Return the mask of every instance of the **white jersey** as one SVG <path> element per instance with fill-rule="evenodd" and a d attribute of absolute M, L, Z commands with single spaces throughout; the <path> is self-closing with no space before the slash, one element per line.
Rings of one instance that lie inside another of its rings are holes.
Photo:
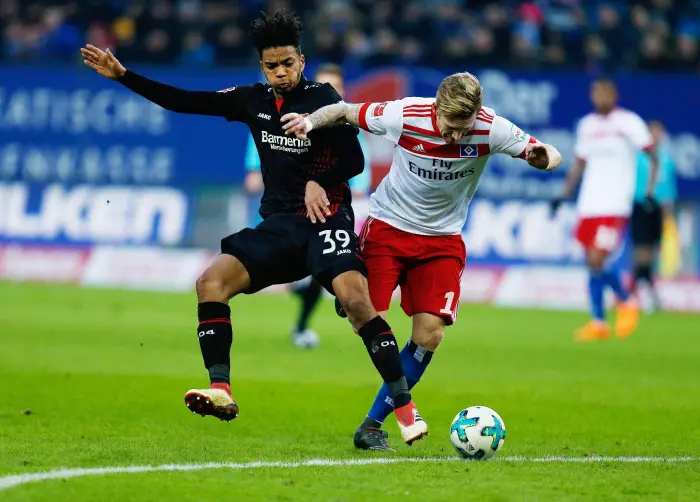
<path fill-rule="evenodd" d="M 578 125 L 574 150 L 576 157 L 585 161 L 586 165 L 583 176 L 577 207 L 580 217 L 616 216 L 628 217 L 632 211 L 636 178 L 638 152 L 651 146 L 653 141 L 650 131 L 642 119 L 636 114 L 628 110 L 617 108 L 606 115 L 592 113 L 585 116 Z"/>
<path fill-rule="evenodd" d="M 391 169 L 370 198 L 369 215 L 401 230 L 420 235 L 453 235 L 460 234 L 466 221 L 469 204 L 475 192 L 489 156 L 498 152 L 523 158 L 527 143 L 536 141 L 509 121 L 496 115 L 493 109 L 482 107 L 472 131 L 457 144 L 446 144 L 437 127 L 433 106 L 436 98 L 410 98 L 382 103 L 365 103 L 360 109 L 359 122 L 362 128 L 374 134 L 385 137 L 396 144 Z"/>

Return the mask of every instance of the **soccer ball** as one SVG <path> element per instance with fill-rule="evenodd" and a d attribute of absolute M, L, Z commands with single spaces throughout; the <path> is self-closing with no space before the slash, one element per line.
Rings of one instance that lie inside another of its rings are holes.
<path fill-rule="evenodd" d="M 450 439 L 457 452 L 463 457 L 467 459 L 487 460 L 493 456 L 502 448 L 506 435 L 506 431 L 504 423 L 500 416 L 492 409 L 482 406 L 473 406 L 460 411 L 452 422 L 450 430 Z"/>

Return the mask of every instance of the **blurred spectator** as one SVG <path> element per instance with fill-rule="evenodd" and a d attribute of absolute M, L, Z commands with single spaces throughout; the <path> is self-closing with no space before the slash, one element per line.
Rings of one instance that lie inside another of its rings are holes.
<path fill-rule="evenodd" d="M 373 41 L 373 45 L 374 49 L 372 54 L 367 58 L 370 65 L 375 66 L 381 66 L 390 64 L 394 62 L 399 53 L 400 47 L 399 41 L 394 32 L 387 28 L 384 28 L 377 31 Z"/>
<path fill-rule="evenodd" d="M 678 57 L 676 61 L 677 68 L 683 71 L 697 72 L 700 71 L 700 61 L 698 51 L 698 46 L 697 39 L 690 35 L 686 34 L 681 34 L 676 38 L 677 54 Z"/>
<path fill-rule="evenodd" d="M 607 73 L 611 67 L 609 53 L 608 49 L 605 43 L 599 35 L 593 34 L 587 37 L 585 44 L 585 67 L 587 71 L 594 74 Z"/>
<path fill-rule="evenodd" d="M 215 60 L 215 52 L 213 47 L 207 43 L 201 33 L 197 31 L 191 31 L 186 34 L 183 43 L 183 47 L 179 62 L 184 65 L 195 66 L 209 66 L 213 64 Z"/>
<path fill-rule="evenodd" d="M 620 20 L 620 16 L 615 8 L 609 4 L 601 4 L 597 10 L 598 33 L 607 49 L 611 63 L 618 67 L 622 65 L 625 54 L 625 48 L 628 47 L 628 32 L 622 29 Z"/>
<path fill-rule="evenodd" d="M 668 71 L 671 67 L 671 62 L 667 55 L 667 51 L 665 45 L 665 40 L 662 35 L 652 32 L 645 34 L 642 40 L 641 55 L 639 63 L 639 68 L 643 70 L 654 71 Z"/>
<path fill-rule="evenodd" d="M 526 30 L 516 32 L 511 40 L 511 54 L 510 65 L 514 68 L 522 68 L 524 69 L 535 68 L 539 66 L 539 51 L 531 34 Z"/>
<path fill-rule="evenodd" d="M 170 37 L 164 29 L 156 29 L 148 33 L 145 40 L 144 49 L 145 49 L 144 60 L 159 64 L 170 64 L 174 63 L 175 57 L 175 51 Z"/>
<path fill-rule="evenodd" d="M 215 46 L 215 59 L 218 64 L 226 65 L 231 64 L 243 64 L 250 61 L 257 62 L 259 58 L 251 49 L 249 41 L 242 29 L 235 25 L 225 25 L 219 32 L 218 37 L 214 38 Z"/>
<path fill-rule="evenodd" d="M 503 6 L 493 3 L 485 8 L 483 12 L 484 19 L 491 32 L 491 37 L 494 45 L 492 54 L 494 59 L 499 65 L 506 64 L 510 57 L 511 35 L 511 30 L 508 21 L 508 12 Z M 474 44 L 481 45 L 487 45 L 488 43 L 482 35 L 482 39 Z M 483 55 L 482 49 L 476 48 L 477 54 Z M 492 62 L 484 61 L 484 65 Z"/>
<path fill-rule="evenodd" d="M 315 60 L 367 66 L 388 65 L 424 65 L 460 68 L 471 66 L 573 68 L 595 72 L 634 69 L 657 71 L 700 72 L 698 41 L 700 37 L 700 0 L 253 0 L 0 0 L 0 58 L 6 61 L 79 61 L 74 51 L 85 42 L 114 48 L 125 61 L 202 66 L 249 64 L 258 60 L 247 33 L 249 22 L 262 11 L 271 12 L 284 8 L 296 11 L 308 26 L 303 39 L 303 51 Z"/>
<path fill-rule="evenodd" d="M 490 65 L 494 60 L 494 55 L 496 46 L 494 34 L 489 28 L 483 27 L 477 27 L 474 31 L 472 38 L 472 51 L 469 57 L 470 64 L 481 67 Z"/>

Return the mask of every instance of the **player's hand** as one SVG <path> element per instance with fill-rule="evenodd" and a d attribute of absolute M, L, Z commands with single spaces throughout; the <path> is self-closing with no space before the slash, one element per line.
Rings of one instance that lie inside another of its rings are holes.
<path fill-rule="evenodd" d="M 302 115 L 295 113 L 289 113 L 281 117 L 281 122 L 284 123 L 283 127 L 286 135 L 293 135 L 300 139 L 306 139 L 312 127 L 311 123 Z"/>
<path fill-rule="evenodd" d="M 93 69 L 103 76 L 112 80 L 116 80 L 124 75 L 126 70 L 108 48 L 106 52 L 88 43 L 85 48 L 81 48 L 81 53 L 84 58 L 85 64 Z"/>
<path fill-rule="evenodd" d="M 327 222 L 325 216 L 330 216 L 331 214 L 330 202 L 326 196 L 326 192 L 323 187 L 314 181 L 309 181 L 306 185 L 306 195 L 304 198 L 304 202 L 306 205 L 306 212 L 312 224 L 319 220 L 323 223 Z"/>
<path fill-rule="evenodd" d="M 544 170 L 550 170 L 556 168 L 556 166 L 550 167 L 550 161 L 547 149 L 545 145 L 538 143 L 532 143 L 527 145 L 525 152 L 525 158 L 529 165 L 537 169 Z"/>

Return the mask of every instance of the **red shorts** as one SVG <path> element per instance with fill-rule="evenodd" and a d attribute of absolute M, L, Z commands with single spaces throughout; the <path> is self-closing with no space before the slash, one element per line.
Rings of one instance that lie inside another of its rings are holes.
<path fill-rule="evenodd" d="M 585 249 L 595 249 L 610 253 L 616 251 L 621 245 L 624 237 L 624 233 L 628 220 L 626 217 L 612 216 L 605 216 L 603 217 L 593 217 L 580 219 L 576 230 L 576 237 Z"/>
<path fill-rule="evenodd" d="M 388 311 L 393 293 L 397 286 L 401 286 L 401 306 L 408 317 L 418 313 L 430 313 L 444 319 L 446 325 L 452 325 L 456 318 L 460 293 L 461 276 L 465 266 L 466 251 L 463 239 L 460 235 L 441 236 L 422 236 L 399 230 L 380 220 L 369 217 L 360 234 L 360 244 L 367 269 L 370 297 L 378 312 Z"/>

